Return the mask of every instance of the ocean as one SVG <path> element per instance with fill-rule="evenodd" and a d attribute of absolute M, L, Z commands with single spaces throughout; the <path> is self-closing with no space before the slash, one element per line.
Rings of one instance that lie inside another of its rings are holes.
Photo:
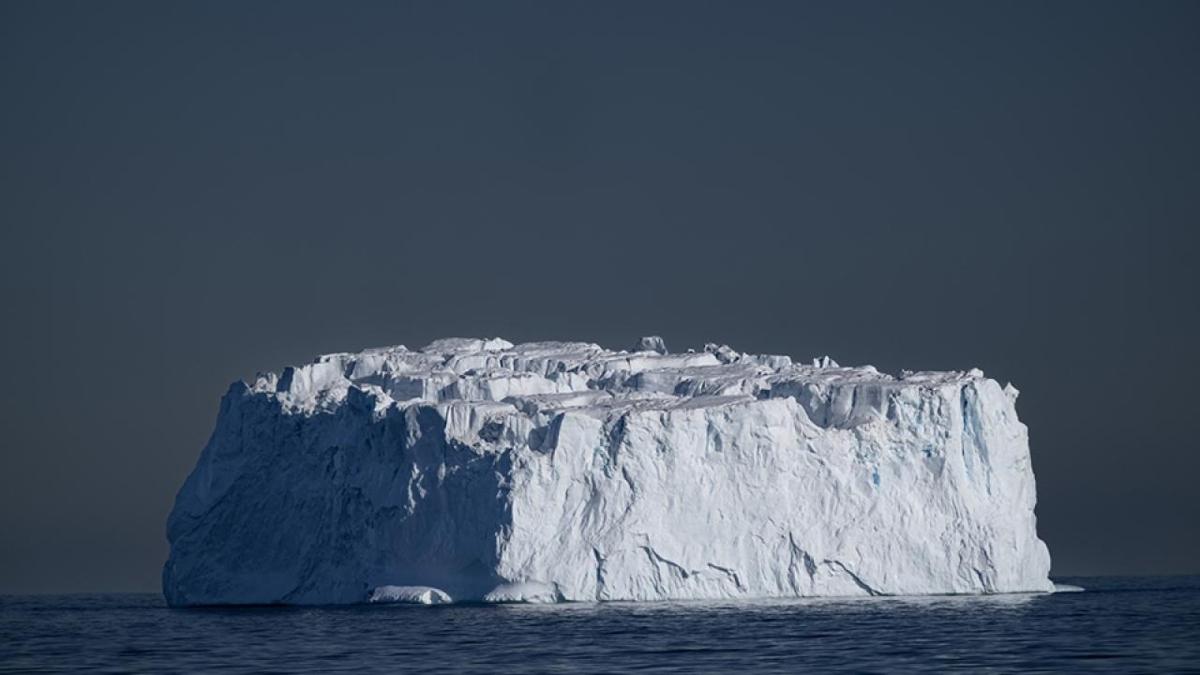
<path fill-rule="evenodd" d="M 890 673 L 910 671 L 1015 672 L 1200 672 L 1200 576 L 1055 579 L 1087 590 L 1047 595 L 961 596 L 642 604 L 623 603 L 554 605 L 367 606 L 306 608 L 168 609 L 157 594 L 0 596 L 0 673 L 76 672 L 149 673 L 191 672 L 266 673 L 393 672 L 449 673 L 734 672 L 782 673 L 847 671 Z"/>

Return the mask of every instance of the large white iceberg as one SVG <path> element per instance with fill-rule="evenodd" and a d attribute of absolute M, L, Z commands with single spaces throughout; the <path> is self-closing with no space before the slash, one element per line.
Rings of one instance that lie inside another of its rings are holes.
<path fill-rule="evenodd" d="M 1048 548 L 1036 537 L 1034 480 L 1025 429 L 1014 409 L 1015 392 L 978 372 L 905 372 L 896 378 L 869 367 L 843 368 L 827 358 L 801 365 L 784 356 L 741 354 L 726 346 L 669 354 L 660 339 L 644 339 L 631 351 L 608 351 L 594 344 L 547 342 L 514 345 L 502 339 L 446 339 L 414 352 L 401 346 L 321 356 L 311 364 L 233 384 L 222 400 L 214 433 L 180 492 L 167 525 L 172 551 L 163 571 L 163 593 L 171 605 L 266 603 L 349 603 L 408 598 L 413 587 L 453 601 L 593 601 L 1052 591 Z"/>

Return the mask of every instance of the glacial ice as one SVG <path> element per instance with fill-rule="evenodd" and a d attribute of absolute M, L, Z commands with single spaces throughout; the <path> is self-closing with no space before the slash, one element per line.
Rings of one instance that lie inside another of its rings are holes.
<path fill-rule="evenodd" d="M 986 378 L 981 371 L 881 373 L 871 367 L 842 367 L 827 357 L 799 365 L 786 356 L 743 354 L 721 344 L 672 354 L 660 338 L 644 338 L 629 351 L 610 351 L 591 343 L 442 339 L 414 352 L 402 346 L 323 355 L 310 364 L 232 384 L 222 400 L 214 432 L 178 496 L 167 525 L 171 551 L 163 572 L 163 593 L 171 605 L 460 601 L 528 602 L 693 599 L 1052 591 L 1049 551 L 1036 535 L 1035 490 L 1025 426 L 1015 414 L 1016 389 Z"/>

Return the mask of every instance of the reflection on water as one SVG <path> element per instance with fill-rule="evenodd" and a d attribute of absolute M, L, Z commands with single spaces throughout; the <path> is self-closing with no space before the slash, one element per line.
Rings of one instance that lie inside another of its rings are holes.
<path fill-rule="evenodd" d="M 481 606 L 395 606 L 170 610 L 154 595 L 0 597 L 0 672 L 61 671 L 67 670 L 141 672 L 220 670 L 231 672 L 400 672 L 586 672 L 636 670 L 655 672 L 755 672 L 957 670 L 1159 672 L 1194 669 L 1200 661 L 1200 580 L 1196 577 L 1086 579 L 1087 592 L 1025 595 L 696 602 Z"/>

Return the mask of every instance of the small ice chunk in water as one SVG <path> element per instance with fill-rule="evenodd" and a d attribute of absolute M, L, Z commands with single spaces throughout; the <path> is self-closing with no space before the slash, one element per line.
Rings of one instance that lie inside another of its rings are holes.
<path fill-rule="evenodd" d="M 555 585 L 536 581 L 523 582 L 504 584 L 498 586 L 484 596 L 483 601 L 489 603 L 515 603 L 548 604 L 558 602 L 562 600 L 561 594 Z"/>
<path fill-rule="evenodd" d="M 370 595 L 369 602 L 374 603 L 395 603 L 431 605 L 436 604 L 447 604 L 452 602 L 451 596 L 437 588 L 425 586 L 406 586 L 386 585 L 375 588 Z"/>

